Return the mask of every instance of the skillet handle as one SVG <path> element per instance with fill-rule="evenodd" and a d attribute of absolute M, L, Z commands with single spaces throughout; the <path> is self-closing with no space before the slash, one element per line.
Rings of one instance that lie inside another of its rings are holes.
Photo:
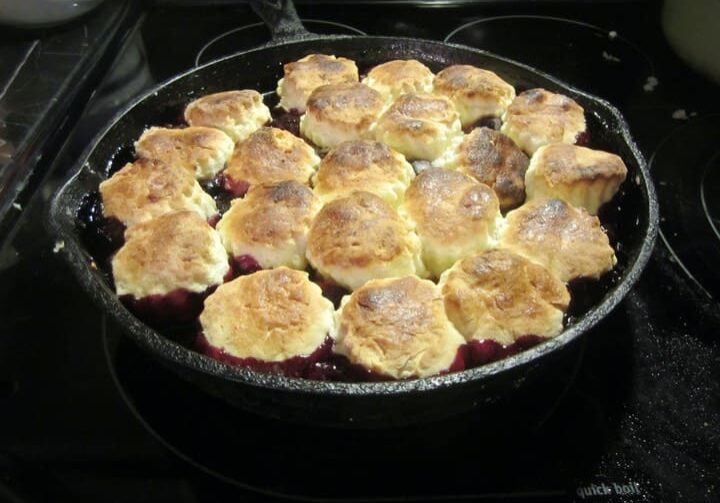
<path fill-rule="evenodd" d="M 250 0 L 250 4 L 255 13 L 259 15 L 271 32 L 273 42 L 296 40 L 302 39 L 312 35 L 302 24 L 298 16 L 292 0 Z"/>

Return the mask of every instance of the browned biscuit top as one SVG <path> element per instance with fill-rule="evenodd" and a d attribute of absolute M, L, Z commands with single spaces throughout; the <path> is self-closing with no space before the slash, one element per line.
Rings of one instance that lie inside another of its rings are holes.
<path fill-rule="evenodd" d="M 297 237 L 306 233 L 314 216 L 318 209 L 318 204 L 310 188 L 293 180 L 280 182 L 253 185 L 243 199 L 234 199 L 232 208 L 226 213 L 217 228 L 228 242 L 240 242 L 248 244 L 257 244 L 280 245 L 289 239 Z"/>
<path fill-rule="evenodd" d="M 401 190 L 413 175 L 412 169 L 402 156 L 383 143 L 367 140 L 354 140 L 342 143 L 328 152 L 321 162 L 314 180 L 315 189 L 319 194 L 330 193 L 348 193 L 354 190 L 364 190 L 375 193 L 383 197 L 386 193 Z"/>
<path fill-rule="evenodd" d="M 224 173 L 234 180 L 247 182 L 251 184 L 267 182 L 277 182 L 285 180 L 295 180 L 302 183 L 307 183 L 319 160 L 313 149 L 301 139 L 284 130 L 270 127 L 263 127 L 251 134 L 244 140 L 237 143 Z"/>
<path fill-rule="evenodd" d="M 511 307 L 518 307 L 518 300 L 524 298 L 530 293 L 538 295 L 552 305 L 565 310 L 570 302 L 570 296 L 566 286 L 556 278 L 551 275 L 545 268 L 507 250 L 496 249 L 487 251 L 479 255 L 465 259 L 460 262 L 459 269 L 467 280 L 472 280 L 472 285 L 486 289 L 496 308 L 501 309 Z"/>
<path fill-rule="evenodd" d="M 533 153 L 541 146 L 551 143 L 574 143 L 578 134 L 584 131 L 586 126 L 583 108 L 572 99 L 564 95 L 552 93 L 543 89 L 531 89 L 520 94 L 515 98 L 506 111 L 502 131 L 512 137 L 526 152 Z"/>
<path fill-rule="evenodd" d="M 326 78 L 332 74 L 344 73 L 348 67 L 348 62 L 353 62 L 346 58 L 333 56 L 322 54 L 311 54 L 300 60 L 285 64 L 284 67 L 286 73 L 310 69 L 319 71 L 321 75 Z"/>
<path fill-rule="evenodd" d="M 501 237 L 501 245 L 525 256 L 543 265 L 564 282 L 579 277 L 598 277 L 615 266 L 616 259 L 607 235 L 603 229 L 598 218 L 590 215 L 583 209 L 578 209 L 559 199 L 536 199 L 507 214 L 507 225 Z"/>
<path fill-rule="evenodd" d="M 612 178 L 619 177 L 624 179 L 627 173 L 627 168 L 621 158 L 614 154 L 568 144 L 551 144 L 538 151 L 541 160 L 536 168 L 550 185 L 572 184 L 578 182 L 588 182 L 600 178 Z"/>
<path fill-rule="evenodd" d="M 367 192 L 354 192 L 349 196 L 333 200 L 322 208 L 316 217 L 311 227 L 308 239 L 308 253 L 327 266 L 331 265 L 343 267 L 366 267 L 375 263 L 390 262 L 398 256 L 407 252 L 408 246 L 407 242 L 408 228 L 392 207 L 378 196 Z"/>
<path fill-rule="evenodd" d="M 536 88 L 522 92 L 516 97 L 508 111 L 511 115 L 535 114 L 565 116 L 569 114 L 575 115 L 584 113 L 582 107 L 572 99 L 564 95 L 550 92 L 544 89 Z"/>
<path fill-rule="evenodd" d="M 414 83 L 428 78 L 432 78 L 432 72 L 423 64 L 418 61 L 414 60 L 394 60 L 383 63 L 372 68 L 368 73 L 368 77 L 379 83 L 390 86 L 401 86 L 405 83 Z"/>
<path fill-rule="evenodd" d="M 192 126 L 187 128 L 173 129 L 154 127 L 146 130 L 135 144 L 136 153 L 138 157 L 159 160 L 176 167 L 189 170 L 199 178 L 211 176 L 223 168 L 228 155 L 232 152 L 233 144 L 232 139 L 219 129 L 200 126 Z"/>
<path fill-rule="evenodd" d="M 442 146 L 447 147 L 447 137 L 455 128 L 456 122 L 459 134 L 458 112 L 447 97 L 418 93 L 408 93 L 397 98 L 378 120 L 376 130 L 380 140 L 386 141 L 385 137 L 396 138 L 393 146 L 408 155 L 416 150 L 423 150 L 424 143 L 433 144 L 442 140 Z"/>
<path fill-rule="evenodd" d="M 491 188 L 457 171 L 438 168 L 430 168 L 419 174 L 410 185 L 405 195 L 404 207 L 408 214 L 417 225 L 420 236 L 428 237 L 448 243 L 472 239 L 479 233 L 486 235 L 499 215 L 499 201 Z"/>
<path fill-rule="evenodd" d="M 345 355 L 354 363 L 362 365 L 370 370 L 397 378 L 422 377 L 448 369 L 454 361 L 458 348 L 465 342 L 449 321 L 444 310 L 442 298 L 437 288 L 432 282 L 412 276 L 370 281 L 343 301 L 339 318 L 337 351 Z"/>
<path fill-rule="evenodd" d="M 204 290 L 210 286 L 221 283 L 229 268 L 228 259 L 217 234 L 203 218 L 194 211 L 177 211 L 162 215 L 129 228 L 125 234 L 125 243 L 111 260 L 118 294 L 131 293 L 139 298 L 145 295 L 165 293 L 180 288 L 198 292 Z"/>
<path fill-rule="evenodd" d="M 486 98 L 501 98 L 506 96 L 508 84 L 492 71 L 482 69 L 469 65 L 453 65 L 445 68 L 436 75 L 434 82 L 434 91 L 450 96 L 460 95 L 469 98 L 483 97 Z"/>
<path fill-rule="evenodd" d="M 445 307 L 449 317 L 466 339 L 492 339 L 504 344 L 511 344 L 517 337 L 525 335 L 554 336 L 562 330 L 562 312 L 566 310 L 570 301 L 570 295 L 565 285 L 543 267 L 507 250 L 489 250 L 480 254 L 460 261 L 443 276 L 440 284 L 445 300 Z"/>
<path fill-rule="evenodd" d="M 346 142 L 330 150 L 322 160 L 319 172 L 323 170 L 323 178 L 330 176 L 336 176 L 346 179 L 347 175 L 370 167 L 389 168 L 394 158 L 392 150 L 386 145 L 379 142 L 368 140 L 355 140 Z M 327 167 L 331 167 L 330 171 Z"/>
<path fill-rule="evenodd" d="M 322 54 L 310 54 L 300 60 L 288 63 L 284 65 L 284 69 L 285 79 L 295 82 L 299 86 L 308 89 L 317 87 L 321 85 L 341 83 L 350 83 L 358 81 L 358 71 L 354 62 L 350 59 Z"/>
<path fill-rule="evenodd" d="M 458 118 L 454 107 L 451 102 L 443 97 L 419 93 L 410 93 L 400 97 L 393 103 L 388 112 L 393 118 L 411 120 L 429 120 L 445 124 L 449 126 Z"/>
<path fill-rule="evenodd" d="M 404 341 L 417 337 L 425 337 L 429 339 L 437 314 L 443 308 L 439 306 L 437 292 L 431 282 L 414 277 L 406 277 L 397 279 L 383 280 L 374 280 L 355 292 L 343 309 L 343 321 L 352 324 L 357 336 L 371 339 L 382 345 L 387 350 L 388 346 L 402 345 Z"/>
<path fill-rule="evenodd" d="M 465 137 L 459 147 L 458 154 L 457 166 L 460 171 L 493 188 L 499 198 L 501 208 L 505 210 L 519 205 L 525 200 L 525 186 L 524 179 L 529 163 L 529 158 L 510 138 L 500 132 L 484 127 L 475 129 Z"/>
<path fill-rule="evenodd" d="M 280 361 L 296 356 L 307 356 L 320 346 L 333 329 L 333 304 L 323 297 L 320 288 L 309 280 L 307 272 L 279 267 L 239 277 L 222 285 L 206 299 L 204 309 L 200 316 L 203 332 L 209 343 L 236 357 L 259 359 L 265 361 Z"/>
<path fill-rule="evenodd" d="M 252 110 L 263 103 L 263 99 L 261 94 L 255 90 L 245 89 L 247 90 L 235 90 L 216 93 L 203 96 L 195 100 L 188 105 L 185 110 L 185 119 L 191 125 L 202 125 L 213 126 L 217 124 L 223 124 L 227 122 L 228 117 L 241 117 L 243 114 Z"/>
<path fill-rule="evenodd" d="M 103 206 L 103 212 L 106 217 L 115 217 L 127 226 L 131 226 L 135 224 L 174 210 L 192 209 L 206 217 L 212 216 L 216 211 L 215 204 L 211 197 L 203 192 L 191 171 L 176 167 L 157 160 L 139 159 L 132 163 L 128 163 L 111 177 L 100 184 Z"/>
<path fill-rule="evenodd" d="M 313 91 L 307 101 L 307 113 L 314 115 L 317 120 L 343 123 L 344 124 L 355 124 L 357 129 L 366 129 L 369 125 L 382 110 L 384 101 L 381 94 L 373 89 L 361 83 L 346 83 L 342 84 L 333 84 L 320 86 Z"/>
<path fill-rule="evenodd" d="M 434 75 L 428 67 L 416 60 L 393 60 L 373 67 L 362 82 L 379 91 L 387 100 L 391 100 L 402 94 L 412 92 L 431 92 Z"/>

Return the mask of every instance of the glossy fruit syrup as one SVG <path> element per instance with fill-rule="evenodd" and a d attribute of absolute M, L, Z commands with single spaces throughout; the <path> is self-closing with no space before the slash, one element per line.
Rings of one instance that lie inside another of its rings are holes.
<path fill-rule="evenodd" d="M 226 175 L 227 176 L 223 176 L 223 186 L 225 190 L 235 197 L 244 197 L 250 187 L 250 183 L 244 180 L 235 180 L 231 177 Z"/>
<path fill-rule="evenodd" d="M 502 125 L 502 121 L 500 117 L 494 116 L 485 116 L 472 123 L 462 128 L 464 133 L 468 134 L 474 130 L 475 128 L 484 127 L 494 130 L 499 131 Z"/>
<path fill-rule="evenodd" d="M 222 173 L 210 179 L 199 182 L 203 190 L 207 193 L 214 199 L 219 212 L 218 219 L 227 211 L 228 211 L 231 205 L 231 201 L 237 197 L 234 193 L 226 189 L 225 178 L 226 178 Z"/>
<path fill-rule="evenodd" d="M 585 147 L 591 147 L 591 136 L 590 132 L 586 130 L 578 134 L 575 139 L 575 145 Z"/>
<path fill-rule="evenodd" d="M 272 127 L 285 130 L 296 136 L 301 137 L 299 123 L 302 114 L 298 111 L 293 109 L 293 110 L 286 112 L 276 108 L 273 114 L 273 119 L 270 125 Z"/>

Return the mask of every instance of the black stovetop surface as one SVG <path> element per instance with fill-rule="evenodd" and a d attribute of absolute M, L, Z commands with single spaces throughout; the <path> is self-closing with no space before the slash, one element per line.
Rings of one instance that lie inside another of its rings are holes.
<path fill-rule="evenodd" d="M 121 51 L 102 55 L 112 66 L 28 201 L 0 251 L 0 425 L 0 498 L 9 501 L 167 501 L 184 502 L 264 500 L 272 496 L 390 501 L 459 500 L 720 501 L 720 321 L 713 264 L 720 258 L 714 228 L 718 186 L 712 183 L 720 152 L 719 87 L 689 69 L 667 46 L 660 27 L 658 7 L 649 2 L 569 3 L 518 2 L 432 7 L 410 4 L 301 5 L 298 10 L 311 30 L 423 37 L 474 45 L 537 67 L 606 98 L 621 108 L 652 168 L 660 192 L 663 236 L 641 281 L 619 308 L 585 339 L 572 356 L 533 385 L 498 404 L 447 421 L 399 430 L 337 431 L 281 423 L 249 415 L 192 388 L 146 356 L 116 329 L 81 291 L 62 259 L 62 246 L 43 227 L 49 198 L 90 140 L 120 107 L 158 82 L 215 57 L 261 44 L 268 34 L 246 6 L 182 6 L 168 1 L 148 10 L 134 24 Z"/>

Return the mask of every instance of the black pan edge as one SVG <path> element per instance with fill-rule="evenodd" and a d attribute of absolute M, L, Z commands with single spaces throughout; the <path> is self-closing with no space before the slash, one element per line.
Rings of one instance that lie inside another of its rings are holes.
<path fill-rule="evenodd" d="M 614 309 L 637 281 L 653 250 L 658 230 L 658 202 L 645 160 L 630 134 L 628 124 L 617 109 L 606 101 L 577 89 L 545 73 L 518 62 L 477 49 L 456 44 L 397 37 L 318 37 L 285 43 L 273 43 L 248 51 L 225 57 L 190 70 L 158 85 L 130 103 L 113 118 L 105 129 L 92 140 L 53 198 L 50 206 L 48 222 L 51 231 L 64 245 L 62 252 L 83 287 L 94 301 L 106 311 L 139 344 L 157 356 L 200 372 L 249 386 L 304 394 L 359 395 L 365 396 L 411 394 L 451 387 L 457 384 L 475 382 L 512 368 L 523 367 L 539 361 L 574 340 L 594 326 Z M 509 64 L 550 81 L 571 94 L 582 96 L 606 111 L 615 123 L 639 170 L 637 182 L 647 203 L 647 224 L 644 241 L 640 249 L 628 262 L 628 268 L 622 280 L 603 301 L 574 325 L 554 339 L 501 361 L 457 373 L 415 380 L 374 383 L 357 383 L 316 381 L 255 372 L 248 369 L 229 366 L 181 346 L 160 335 L 133 316 L 119 301 L 116 296 L 99 277 L 81 243 L 76 228 L 77 204 L 85 193 L 81 181 L 84 176 L 95 176 L 86 170 L 87 161 L 96 146 L 121 118 L 140 103 L 169 84 L 220 62 L 273 47 L 321 41 L 325 43 L 341 39 L 385 41 L 389 44 L 432 45 L 441 48 L 453 48 L 478 54 Z"/>

